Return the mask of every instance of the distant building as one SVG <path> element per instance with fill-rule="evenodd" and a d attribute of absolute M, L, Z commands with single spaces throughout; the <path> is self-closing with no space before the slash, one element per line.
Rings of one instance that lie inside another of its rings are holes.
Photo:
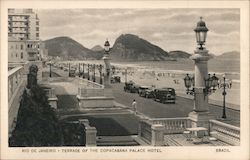
<path fill-rule="evenodd" d="M 39 40 L 39 19 L 36 13 L 31 9 L 9 9 L 8 12 L 8 33 L 9 37 L 14 37 L 21 40 L 30 39 L 35 40 Z"/>
<path fill-rule="evenodd" d="M 39 19 L 36 13 L 31 9 L 8 9 L 8 55 L 8 60 L 10 63 L 13 62 L 18 62 L 33 61 L 42 60 L 42 55 L 46 54 L 45 46 L 42 43 L 39 38 Z"/>

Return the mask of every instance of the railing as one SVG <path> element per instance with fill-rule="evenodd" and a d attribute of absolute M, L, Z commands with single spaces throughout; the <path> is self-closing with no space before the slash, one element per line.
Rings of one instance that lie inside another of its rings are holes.
<path fill-rule="evenodd" d="M 15 67 L 8 71 L 8 111 L 9 119 L 8 117 L 9 127 L 9 134 L 10 136 L 12 132 L 15 127 L 16 123 L 17 116 L 19 108 L 19 105 L 24 88 L 25 90 L 26 81 L 26 77 L 22 77 L 24 76 L 24 67 L 22 66 L 18 67 Z"/>
<path fill-rule="evenodd" d="M 183 130 L 184 132 L 185 128 L 187 128 L 191 127 L 191 122 L 189 118 L 187 117 L 181 117 L 177 118 L 160 118 L 150 119 L 150 122 L 153 124 L 162 124 L 165 128 L 164 133 L 167 134 L 174 134 L 183 133 Z"/>
<path fill-rule="evenodd" d="M 23 81 L 24 80 L 22 76 L 23 76 L 24 71 L 24 67 L 20 66 L 21 67 L 16 67 L 8 71 L 8 101 L 10 102 L 12 98 L 17 94 L 15 94 L 19 89 L 19 88 Z"/>
<path fill-rule="evenodd" d="M 149 144 L 151 144 L 152 138 L 152 134 L 151 125 L 152 125 L 149 121 L 145 120 L 143 120 L 139 122 L 140 124 L 140 130 L 139 132 L 141 133 L 139 133 L 142 139 Z"/>
<path fill-rule="evenodd" d="M 80 87 L 89 88 L 99 88 L 103 89 L 104 87 L 105 86 L 98 83 L 89 81 L 90 80 L 83 79 L 79 79 L 79 83 Z"/>
<path fill-rule="evenodd" d="M 49 88 L 51 89 L 44 89 L 45 92 L 48 98 L 56 98 L 55 89 L 53 88 Z"/>
<path fill-rule="evenodd" d="M 96 88 L 78 88 L 78 95 L 80 95 L 82 97 L 104 97 L 104 89 Z"/>
<path fill-rule="evenodd" d="M 85 140 L 86 144 L 84 145 L 89 146 L 96 146 L 96 137 L 97 131 L 95 127 L 90 126 L 88 119 L 79 119 L 79 123 L 83 125 L 84 125 L 85 129 L 84 127 L 85 135 Z"/>
<path fill-rule="evenodd" d="M 216 120 L 211 120 L 209 121 L 210 127 L 210 135 L 220 140 L 232 145 L 240 145 L 240 128 L 235 126 L 231 125 L 221 122 L 220 122 Z"/>
<path fill-rule="evenodd" d="M 97 83 L 93 82 L 83 79 L 79 79 L 78 95 L 80 95 L 82 97 L 108 97 L 112 96 L 112 91 L 107 89 L 108 90 L 104 90 L 104 86 Z"/>

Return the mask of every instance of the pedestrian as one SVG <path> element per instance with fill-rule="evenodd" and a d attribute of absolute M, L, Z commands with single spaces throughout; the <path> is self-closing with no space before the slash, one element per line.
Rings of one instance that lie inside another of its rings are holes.
<path fill-rule="evenodd" d="M 132 109 L 133 109 L 135 114 L 137 114 L 137 101 L 136 103 L 135 98 L 132 103 Z"/>

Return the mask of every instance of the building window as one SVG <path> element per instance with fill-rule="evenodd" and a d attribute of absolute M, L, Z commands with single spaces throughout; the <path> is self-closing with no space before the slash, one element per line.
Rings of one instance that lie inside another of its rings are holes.
<path fill-rule="evenodd" d="M 39 31 L 39 27 L 36 27 L 36 31 Z"/>
<path fill-rule="evenodd" d="M 39 33 L 36 33 L 36 37 L 39 37 Z"/>
<path fill-rule="evenodd" d="M 39 21 L 38 22 L 37 20 L 36 25 L 39 25 Z"/>
<path fill-rule="evenodd" d="M 16 52 L 16 57 L 18 57 L 18 54 Z"/>
<path fill-rule="evenodd" d="M 21 52 L 21 59 L 23 59 L 23 52 Z"/>
<path fill-rule="evenodd" d="M 23 46 L 22 43 L 20 47 L 21 49 L 22 50 L 23 50 Z"/>

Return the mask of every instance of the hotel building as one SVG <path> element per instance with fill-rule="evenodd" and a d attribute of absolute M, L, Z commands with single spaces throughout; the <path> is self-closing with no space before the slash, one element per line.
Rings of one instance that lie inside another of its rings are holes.
<path fill-rule="evenodd" d="M 41 43 L 41 42 L 39 38 L 39 19 L 36 13 L 31 9 L 8 9 L 8 62 L 11 63 L 42 60 L 41 59 L 40 51 L 44 49 L 40 47 Z"/>

